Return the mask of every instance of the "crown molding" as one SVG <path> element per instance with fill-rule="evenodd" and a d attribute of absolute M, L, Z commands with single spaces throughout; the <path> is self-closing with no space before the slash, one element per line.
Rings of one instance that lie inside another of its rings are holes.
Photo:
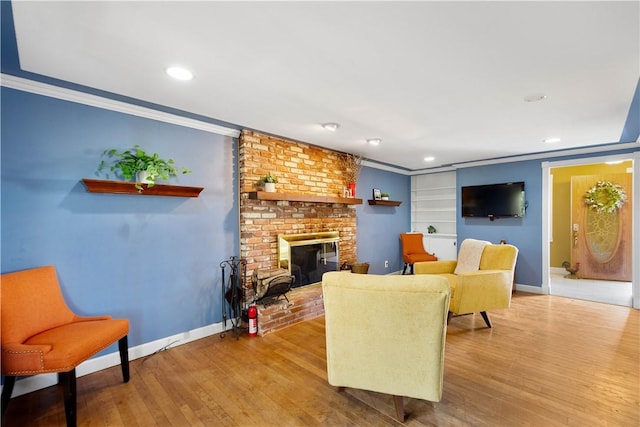
<path fill-rule="evenodd" d="M 452 171 L 465 168 L 516 162 L 532 160 L 545 160 L 552 161 L 553 158 L 595 153 L 605 153 L 609 151 L 614 151 L 638 148 L 640 149 L 640 138 L 636 142 L 618 143 L 601 145 L 556 151 L 552 152 L 543 152 L 492 159 L 488 159 L 454 164 L 450 166 L 446 166 L 428 169 L 413 170 L 408 172 L 399 170 L 395 172 L 411 175 L 421 175 Z"/>
<path fill-rule="evenodd" d="M 82 92 L 2 73 L 0 77 L 0 85 L 4 87 L 49 97 L 122 113 L 195 129 L 211 133 L 237 138 L 241 134 L 239 130 L 156 110 Z"/>
<path fill-rule="evenodd" d="M 420 175 L 436 173 L 454 171 L 458 168 L 455 166 L 443 166 L 441 167 L 437 167 L 433 168 L 425 169 L 414 170 L 409 173 L 409 175 Z"/>
<path fill-rule="evenodd" d="M 559 157 L 596 153 L 605 153 L 609 151 L 614 151 L 637 148 L 640 148 L 640 145 L 636 142 L 630 142 L 626 143 L 617 143 L 605 145 L 600 145 L 548 152 L 534 153 L 526 155 L 514 156 L 502 158 L 456 164 L 453 165 L 456 169 L 496 164 L 509 163 L 532 160 L 545 159 L 551 159 Z"/>
<path fill-rule="evenodd" d="M 382 170 L 388 171 L 400 174 L 409 175 L 411 171 L 397 167 L 369 160 L 363 160 L 361 165 L 377 169 Z"/>

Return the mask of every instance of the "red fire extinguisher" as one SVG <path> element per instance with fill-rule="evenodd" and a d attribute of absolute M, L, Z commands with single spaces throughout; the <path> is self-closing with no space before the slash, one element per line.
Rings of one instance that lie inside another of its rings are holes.
<path fill-rule="evenodd" d="M 248 312 L 249 332 L 249 336 L 257 336 L 258 325 L 257 324 L 257 309 L 255 305 L 248 307 Z"/>

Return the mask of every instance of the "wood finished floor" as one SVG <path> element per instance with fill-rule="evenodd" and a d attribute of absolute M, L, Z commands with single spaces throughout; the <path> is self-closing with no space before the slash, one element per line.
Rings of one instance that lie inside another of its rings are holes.
<path fill-rule="evenodd" d="M 444 395 L 440 403 L 404 398 L 409 426 L 640 426 L 640 339 L 640 311 L 624 307 L 553 296 L 516 293 L 510 310 L 490 312 L 494 328 L 488 330 L 479 315 L 454 318 L 448 328 L 445 355 Z M 131 362 L 131 382 L 122 384 L 119 366 L 78 378 L 78 425 L 85 426 L 377 426 L 395 425 L 392 397 L 349 389 L 341 393 L 326 382 L 324 318 L 317 318 L 259 338 L 209 337 Z M 3 421 L 2 426 L 65 426 L 63 403 L 57 387 L 51 387 L 12 399 Z"/>

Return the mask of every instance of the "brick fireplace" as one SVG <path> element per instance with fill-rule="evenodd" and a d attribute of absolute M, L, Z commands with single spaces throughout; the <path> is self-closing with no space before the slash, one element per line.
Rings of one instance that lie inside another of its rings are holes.
<path fill-rule="evenodd" d="M 247 260 L 247 277 L 251 277 L 254 270 L 268 270 L 278 268 L 278 235 L 337 231 L 339 235 L 340 262 L 356 262 L 356 214 L 355 205 L 342 199 L 346 184 L 340 160 L 342 153 L 258 133 L 248 130 L 243 130 L 239 142 L 240 224 L 240 256 Z M 283 301 L 266 307 L 258 305 L 259 336 L 294 323 L 319 316 L 324 313 L 321 287 L 318 283 L 294 289 L 287 294 L 289 302 Z M 277 194 L 271 193 L 269 200 L 262 200 L 258 195 L 261 190 L 260 178 L 270 172 L 278 177 Z M 280 200 L 285 195 L 303 196 L 302 201 Z M 249 287 L 246 291 L 248 301 L 254 294 Z M 334 198 L 323 201 L 326 196 Z"/>

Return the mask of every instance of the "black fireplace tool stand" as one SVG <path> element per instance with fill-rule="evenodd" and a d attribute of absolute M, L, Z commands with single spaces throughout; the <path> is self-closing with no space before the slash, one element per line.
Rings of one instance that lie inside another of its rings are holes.
<path fill-rule="evenodd" d="M 220 335 L 220 338 L 225 338 L 227 331 L 227 319 L 232 323 L 229 329 L 233 332 L 237 340 L 244 330 L 242 326 L 242 307 L 244 300 L 244 287 L 246 283 L 246 260 L 232 255 L 229 259 L 220 263 L 220 267 L 222 271 L 222 306 L 223 330 Z"/>

